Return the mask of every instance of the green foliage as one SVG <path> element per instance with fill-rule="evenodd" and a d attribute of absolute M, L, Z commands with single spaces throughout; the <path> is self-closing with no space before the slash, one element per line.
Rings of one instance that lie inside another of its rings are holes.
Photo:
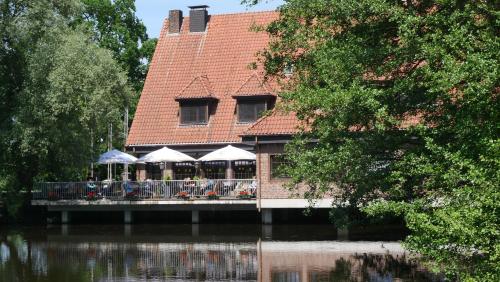
<path fill-rule="evenodd" d="M 2 43 L 0 51 L 0 177 L 2 184 L 0 189 L 10 214 L 14 214 L 25 200 L 21 191 L 30 191 L 34 181 L 53 180 L 82 180 L 86 174 L 90 164 L 106 147 L 108 124 L 114 124 L 114 147 L 123 147 L 122 123 L 124 108 L 133 108 L 138 95 L 133 95 L 131 85 L 138 88 L 147 64 L 141 58 L 150 58 L 154 43 L 148 43 L 143 25 L 134 17 L 133 1 L 114 1 L 112 5 L 115 21 L 101 24 L 98 20 L 104 21 L 107 17 L 82 20 L 90 8 L 77 0 L 50 1 L 4 0 L 0 2 L 0 28 Z M 98 29 L 89 28 L 89 22 L 101 27 L 106 25 L 118 29 L 105 31 L 102 38 L 95 37 Z M 101 13 L 109 12 L 103 5 Z M 96 7 L 93 12 L 100 13 Z M 139 47 L 143 42 L 144 50 Z M 127 78 L 127 71 L 132 78 Z M 113 42 L 111 34 L 115 36 Z"/>
<path fill-rule="evenodd" d="M 83 14 L 78 22 L 84 22 L 93 33 L 94 40 L 100 46 L 112 51 L 115 59 L 119 62 L 126 71 L 130 81 L 137 92 L 141 90 L 144 82 L 148 67 L 150 61 L 156 44 L 157 39 L 148 39 L 145 26 L 135 15 L 135 0 L 82 0 L 85 8 Z"/>
<path fill-rule="evenodd" d="M 106 148 L 101 140 L 106 140 L 108 124 L 115 124 L 115 132 L 120 132 L 122 115 L 131 96 L 131 91 L 127 84 L 127 78 L 120 70 L 119 65 L 114 61 L 110 52 L 100 48 L 91 42 L 85 34 L 77 31 L 59 29 L 53 36 L 44 39 L 37 50 L 28 58 L 28 80 L 21 94 L 23 102 L 22 107 L 28 109 L 19 113 L 16 125 L 21 154 L 34 155 L 38 160 L 38 171 L 44 173 L 37 175 L 38 180 L 80 180 L 84 171 L 98 154 Z M 123 144 L 123 134 L 115 136 L 116 144 Z M 96 150 L 92 151 L 92 142 Z"/>
<path fill-rule="evenodd" d="M 280 18 L 265 28 L 272 37 L 269 47 L 259 54 L 269 75 L 282 79 L 286 90 L 282 95 L 282 109 L 295 111 L 308 128 L 286 147 L 292 184 L 305 183 L 310 187 L 306 197 L 319 198 L 332 191 L 337 196 L 335 216 L 346 219 L 349 209 L 361 207 L 371 215 L 391 214 L 404 216 L 412 234 L 406 241 L 406 247 L 431 260 L 455 278 L 483 281 L 499 281 L 499 274 L 499 176 L 499 71 L 498 8 L 493 1 L 419 1 L 355 0 L 337 1 L 315 0 L 288 0 L 280 9 Z M 283 70 L 291 66 L 295 69 L 291 77 L 284 76 Z"/>
<path fill-rule="evenodd" d="M 16 181 L 13 176 L 7 175 L 0 175 L 0 201 L 6 206 L 8 215 L 12 217 L 16 217 L 17 212 L 23 203 L 23 197 L 19 192 L 18 185 Z"/>

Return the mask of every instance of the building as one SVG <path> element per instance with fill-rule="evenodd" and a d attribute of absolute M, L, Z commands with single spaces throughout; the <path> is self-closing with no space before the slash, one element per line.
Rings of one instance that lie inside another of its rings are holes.
<path fill-rule="evenodd" d="M 271 81 L 265 81 L 261 67 L 251 68 L 252 64 L 257 61 L 256 53 L 268 46 L 269 38 L 265 32 L 256 32 L 251 27 L 268 24 L 279 16 L 276 12 L 267 12 L 209 15 L 206 6 L 191 7 L 190 17 L 184 17 L 179 10 L 169 11 L 169 18 L 165 21 L 131 128 L 126 148 L 140 156 L 165 146 L 198 158 L 209 152 L 229 144 L 258 154 L 256 162 L 236 162 L 230 165 L 224 162 L 204 164 L 199 169 L 193 164 L 178 163 L 169 168 L 156 165 L 138 165 L 137 170 L 137 180 L 160 179 L 166 174 L 176 179 L 192 177 L 200 170 L 205 177 L 217 179 L 224 178 L 257 178 L 259 185 L 257 199 L 259 208 L 302 208 L 309 205 L 305 199 L 290 199 L 290 193 L 282 187 L 287 180 L 276 173 L 276 168 L 280 163 L 284 145 L 298 130 L 298 122 L 294 115 L 273 114 L 258 118 L 264 111 L 273 109 L 276 102 L 276 84 Z M 328 201 L 318 205 L 326 207 L 330 205 Z M 228 172 L 228 167 L 234 170 Z"/>
<path fill-rule="evenodd" d="M 158 164 L 136 164 L 136 173 L 132 182 L 104 181 L 97 183 L 37 183 L 33 190 L 33 205 L 46 206 L 48 211 L 61 213 L 61 223 L 70 223 L 70 212 L 123 212 L 124 223 L 131 223 L 135 213 L 154 211 L 175 211 L 190 212 L 193 224 L 200 221 L 199 211 L 239 211 L 253 213 L 261 212 L 263 223 L 272 223 L 274 209 L 281 209 L 280 213 L 296 212 L 311 205 L 300 193 L 294 196 L 283 187 L 289 179 L 275 170 L 283 160 L 284 145 L 298 132 L 299 122 L 293 114 L 287 115 L 273 111 L 278 99 L 277 95 L 278 85 L 275 81 L 264 79 L 263 69 L 257 63 L 257 53 L 267 47 L 270 39 L 267 33 L 255 31 L 253 27 L 265 25 L 278 18 L 278 12 L 262 12 L 216 15 L 209 15 L 206 5 L 190 7 L 189 17 L 184 17 L 181 10 L 172 10 L 164 23 L 126 143 L 126 150 L 139 157 L 166 146 L 197 159 L 217 149 L 230 145 L 256 154 L 256 160 L 170 163 Z M 332 203 L 331 199 L 323 199 L 315 203 L 316 208 L 330 208 Z M 128 189 L 139 191 L 132 201 L 128 196 Z M 194 180 L 195 176 L 203 178 L 205 182 Z M 214 198 L 208 198 L 209 192 L 215 193 Z M 209 179 L 216 184 L 210 184 Z"/>

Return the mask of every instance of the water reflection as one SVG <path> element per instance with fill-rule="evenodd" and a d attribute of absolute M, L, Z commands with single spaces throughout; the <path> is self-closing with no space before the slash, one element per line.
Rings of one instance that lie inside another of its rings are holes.
<path fill-rule="evenodd" d="M 265 232 L 256 226 L 203 226 L 179 225 L 171 226 L 88 227 L 69 227 L 44 230 L 11 230 L 0 232 L 0 281 L 162 281 L 166 280 L 185 281 L 392 281 L 440 281 L 439 277 L 433 276 L 410 259 L 397 242 L 364 242 L 332 241 L 327 238 L 304 240 L 305 234 L 291 234 L 296 240 L 282 241 L 262 240 L 261 234 Z M 303 231 L 307 233 L 315 226 L 310 226 Z"/>

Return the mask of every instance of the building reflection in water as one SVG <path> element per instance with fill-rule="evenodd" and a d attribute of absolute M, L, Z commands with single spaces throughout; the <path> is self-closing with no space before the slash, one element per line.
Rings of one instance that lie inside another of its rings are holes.
<path fill-rule="evenodd" d="M 169 242 L 168 238 L 163 241 L 161 235 L 156 236 L 156 240 L 137 238 L 130 234 L 119 239 L 111 238 L 100 240 L 94 236 L 91 241 L 82 240 L 82 236 L 49 236 L 43 240 L 26 239 L 20 234 L 0 236 L 0 281 L 13 281 L 13 275 L 26 275 L 20 281 L 37 281 L 41 280 L 56 281 L 133 281 L 156 280 L 197 281 L 203 280 L 220 281 L 430 281 L 439 281 L 439 277 L 430 274 L 416 263 L 411 261 L 398 243 L 319 241 L 262 241 L 258 238 L 256 242 L 226 241 L 222 242 L 216 238 L 206 242 L 187 240 L 183 242 Z"/>

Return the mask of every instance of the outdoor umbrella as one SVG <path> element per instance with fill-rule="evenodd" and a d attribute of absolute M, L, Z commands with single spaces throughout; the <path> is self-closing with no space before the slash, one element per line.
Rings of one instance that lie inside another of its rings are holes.
<path fill-rule="evenodd" d="M 110 179 L 111 169 L 109 165 L 114 164 L 124 164 L 126 165 L 134 163 L 138 160 L 133 156 L 123 152 L 114 149 L 112 150 L 107 152 L 99 156 L 98 163 L 101 164 L 108 164 L 108 179 Z"/>
<path fill-rule="evenodd" d="M 252 153 L 245 150 L 229 145 L 225 147 L 212 152 L 200 158 L 199 161 L 225 161 L 246 160 L 256 160 L 256 155 Z"/>
<path fill-rule="evenodd" d="M 195 161 L 197 160 L 193 158 L 188 155 L 185 154 L 168 148 L 167 147 L 163 147 L 163 148 L 152 152 L 142 157 L 137 161 L 140 162 L 149 163 L 172 162 L 186 162 Z"/>
<path fill-rule="evenodd" d="M 107 152 L 99 156 L 98 163 L 101 164 L 131 164 L 136 162 L 138 160 L 135 157 L 126 153 L 114 149 L 112 150 Z"/>

